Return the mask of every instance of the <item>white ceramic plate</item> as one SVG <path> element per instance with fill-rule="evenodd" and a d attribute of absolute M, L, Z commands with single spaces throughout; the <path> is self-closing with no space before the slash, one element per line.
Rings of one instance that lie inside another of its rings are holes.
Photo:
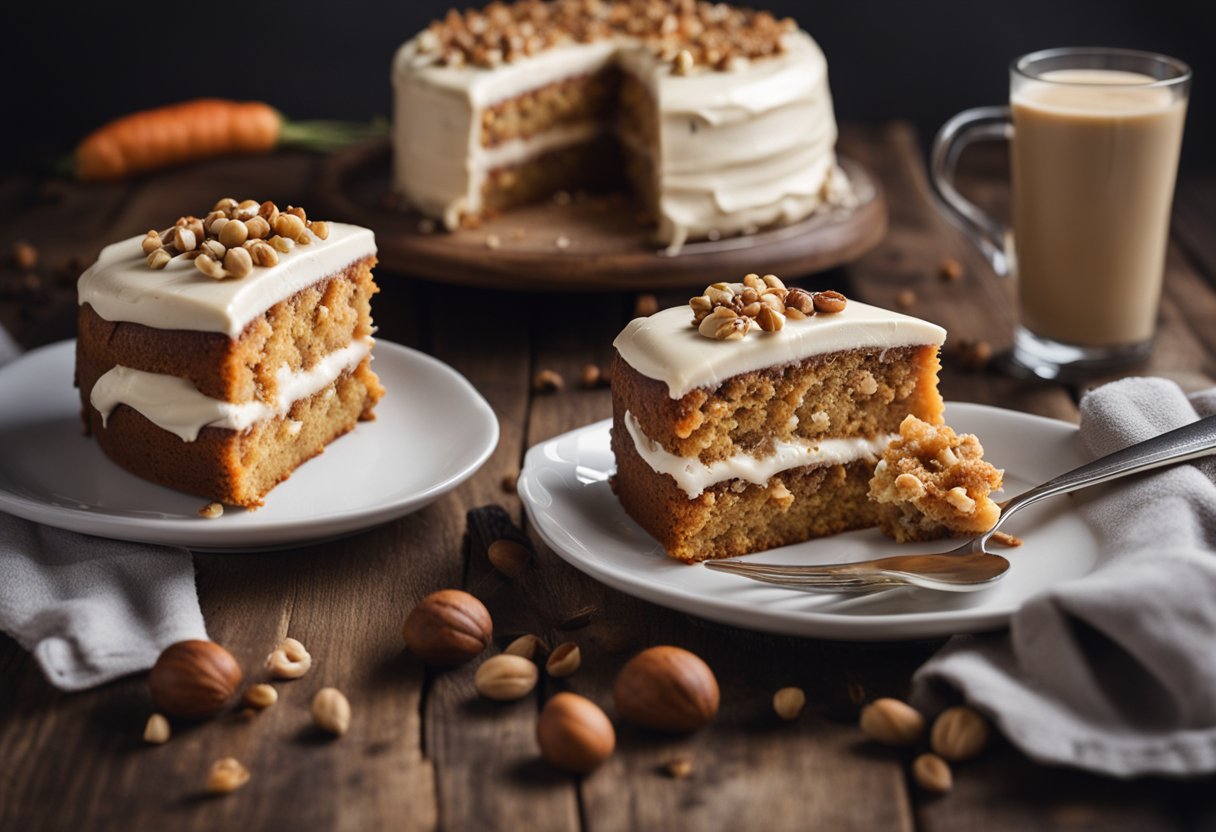
<path fill-rule="evenodd" d="M 94 441 L 82 435 L 78 391 L 72 386 L 75 346 L 69 340 L 35 350 L 0 368 L 0 510 L 55 527 L 106 537 L 186 546 L 201 550 L 251 550 L 277 548 L 342 536 L 413 512 L 461 484 L 483 464 L 498 442 L 499 428 L 492 409 L 466 379 L 438 360 L 391 342 L 378 341 L 374 349 L 375 369 L 388 392 L 376 408 L 376 420 L 361 423 L 274 489 L 258 511 L 228 508 L 220 519 L 206 520 L 196 514 L 205 501 L 137 478 L 108 460 Z"/>
<path fill-rule="evenodd" d="M 616 467 L 609 445 L 609 419 L 543 442 L 528 451 L 517 489 L 531 519 L 544 541 L 569 563 L 606 584 L 640 598 L 698 616 L 738 626 L 791 635 L 850 640 L 904 640 L 1003 628 L 1023 601 L 1045 587 L 1091 572 L 1102 556 L 1092 530 L 1073 509 L 1072 496 L 1057 497 L 1021 511 L 1004 529 L 1025 539 L 1020 548 L 996 550 L 1011 560 L 1011 570 L 993 588 L 973 593 L 941 593 L 916 589 L 901 589 L 867 596 L 815 595 L 773 587 L 670 559 L 656 542 L 624 513 L 606 481 Z M 1005 470 L 1005 496 L 1011 496 L 1084 462 L 1074 425 L 983 405 L 950 403 L 945 414 L 950 425 L 961 432 L 977 433 L 984 445 L 986 458 Z M 947 541 L 899 546 L 872 528 L 749 555 L 749 561 L 808 564 L 861 560 L 891 554 L 943 551 L 958 544 Z"/>

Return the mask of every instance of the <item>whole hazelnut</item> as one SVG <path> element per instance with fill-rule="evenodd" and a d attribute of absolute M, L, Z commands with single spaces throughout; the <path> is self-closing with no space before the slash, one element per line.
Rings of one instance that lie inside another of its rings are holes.
<path fill-rule="evenodd" d="M 864 707 L 860 715 L 860 728 L 868 737 L 886 745 L 897 746 L 907 746 L 916 742 L 923 733 L 925 724 L 923 716 L 908 704 L 893 698 L 880 698 Z"/>
<path fill-rule="evenodd" d="M 403 637 L 408 648 L 427 664 L 451 666 L 466 662 L 481 653 L 489 645 L 492 634 L 492 618 L 482 602 L 470 594 L 459 590 L 445 589 L 428 595 L 410 612 L 403 625 Z"/>
<path fill-rule="evenodd" d="M 989 728 L 987 721 L 976 711 L 969 707 L 960 705 L 946 709 L 937 718 L 931 730 L 930 743 L 933 750 L 944 759 L 955 762 L 968 760 L 978 755 L 987 743 Z"/>
<path fill-rule="evenodd" d="M 586 773 L 596 768 L 612 754 L 615 746 L 615 732 L 609 718 L 595 703 L 574 693 L 560 692 L 551 698 L 543 708 L 537 722 L 537 739 L 543 758 L 551 764 L 566 771 Z"/>
<path fill-rule="evenodd" d="M 199 719 L 212 716 L 221 711 L 235 695 L 243 678 L 241 669 L 235 658 L 224 648 L 214 642 L 202 640 L 187 640 L 170 645 L 162 652 L 150 673 L 148 681 L 151 696 L 158 709 L 172 716 L 189 719 Z"/>
<path fill-rule="evenodd" d="M 620 717 L 638 725 L 660 731 L 685 733 L 697 730 L 708 724 L 717 713 L 720 696 L 718 685 L 712 671 L 704 661 L 689 651 L 673 646 L 657 646 L 646 649 L 627 662 L 618 675 L 613 685 L 613 698 Z"/>

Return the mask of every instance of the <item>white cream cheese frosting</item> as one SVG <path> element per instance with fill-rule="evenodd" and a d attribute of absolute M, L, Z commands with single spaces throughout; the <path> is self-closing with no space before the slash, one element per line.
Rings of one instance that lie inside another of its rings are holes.
<path fill-rule="evenodd" d="M 829 352 L 857 349 L 886 349 L 916 345 L 942 345 L 947 332 L 937 325 L 909 316 L 850 300 L 842 313 L 817 315 L 801 320 L 787 319 L 782 330 L 768 334 L 755 329 L 740 341 L 721 341 L 701 336 L 691 322 L 694 314 L 688 306 L 670 308 L 630 322 L 613 342 L 623 360 L 643 375 L 667 384 L 669 397 L 677 400 L 696 388 L 713 387 L 734 376 L 772 366 L 779 366 Z"/>
<path fill-rule="evenodd" d="M 659 131 L 659 147 L 630 149 L 647 153 L 658 162 L 659 240 L 676 249 L 687 239 L 717 233 L 727 235 L 778 222 L 793 222 L 812 213 L 824 200 L 825 183 L 837 172 L 834 153 L 836 130 L 823 53 L 808 33 L 797 31 L 783 35 L 783 53 L 747 62 L 737 70 L 721 72 L 703 68 L 679 76 L 646 45 L 626 37 L 553 47 L 518 62 L 493 68 L 443 66 L 421 50 L 419 37 L 403 45 L 393 61 L 395 186 L 415 207 L 455 228 L 464 214 L 477 214 L 482 208 L 481 191 L 486 175 L 499 161 L 480 142 L 481 112 L 489 106 L 554 82 L 616 65 L 650 89 Z M 549 143 L 543 150 L 555 149 L 560 143 Z"/>
<path fill-rule="evenodd" d="M 718 483 L 737 479 L 763 486 L 774 476 L 788 470 L 811 465 L 847 464 L 862 459 L 876 459 L 888 446 L 894 435 L 886 435 L 873 438 L 830 438 L 792 442 L 776 441 L 771 454 L 760 457 L 741 452 L 707 465 L 694 457 L 684 457 L 673 454 L 645 434 L 637 419 L 627 410 L 623 421 L 640 457 L 657 473 L 670 475 L 691 500 L 699 496 L 708 488 Z"/>
<path fill-rule="evenodd" d="M 354 370 L 372 349 L 373 341 L 369 338 L 354 341 L 349 346 L 329 353 L 308 370 L 294 371 L 282 367 L 276 376 L 278 397 L 274 403 L 258 401 L 235 403 L 214 399 L 202 393 L 186 379 L 164 374 L 151 373 L 120 366 L 113 367 L 98 379 L 90 394 L 90 403 L 101 415 L 103 427 L 117 405 L 124 404 L 138 411 L 157 426 L 178 436 L 184 441 L 194 441 L 203 427 L 215 427 L 243 431 L 261 421 L 286 415 L 293 403 L 312 396 L 326 388 L 343 374 Z"/>
<path fill-rule="evenodd" d="M 331 221 L 328 240 L 317 239 L 282 255 L 277 266 L 255 268 L 249 276 L 238 279 L 215 280 L 202 274 L 191 260 L 176 256 L 162 271 L 149 268 L 141 248 L 142 235 L 108 245 L 78 281 L 78 303 L 88 303 L 104 320 L 131 322 L 159 329 L 177 329 L 224 333 L 233 339 L 239 336 L 248 324 L 271 307 L 317 281 L 322 276 L 338 272 L 353 263 L 376 253 L 374 235 L 369 229 Z"/>

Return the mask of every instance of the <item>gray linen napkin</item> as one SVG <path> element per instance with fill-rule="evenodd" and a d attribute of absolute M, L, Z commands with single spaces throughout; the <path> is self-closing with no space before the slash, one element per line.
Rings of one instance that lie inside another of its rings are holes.
<path fill-rule="evenodd" d="M 152 666 L 163 647 L 182 639 L 207 637 L 195 587 L 192 554 L 183 548 L 112 541 L 46 527 L 0 512 L 0 628 L 32 653 L 52 685 L 65 690 L 82 690 Z M 7 332 L 0 326 L 0 365 L 15 357 L 19 350 Z"/>
<path fill-rule="evenodd" d="M 970 704 L 989 715 L 1012 743 L 1039 762 L 1073 766 L 1123 778 L 1154 774 L 1189 776 L 1216 771 L 1216 458 L 1209 458 L 1074 495 L 1080 512 L 1099 537 L 1106 558 L 1094 573 L 1043 591 L 1014 614 L 1008 634 L 955 638 L 914 676 L 914 703 L 930 711 L 940 704 L 943 685 L 959 690 Z M 1188 398 L 1170 381 L 1136 377 L 1108 384 L 1090 393 L 1081 403 L 1081 439 L 1094 458 L 1216 413 L 1216 388 Z"/>

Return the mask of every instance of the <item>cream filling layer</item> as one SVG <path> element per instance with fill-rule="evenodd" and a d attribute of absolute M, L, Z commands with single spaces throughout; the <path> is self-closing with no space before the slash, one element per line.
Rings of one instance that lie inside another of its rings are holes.
<path fill-rule="evenodd" d="M 855 438 L 789 442 L 777 441 L 772 454 L 760 457 L 741 452 L 707 465 L 696 458 L 682 457 L 671 453 L 645 434 L 638 421 L 629 410 L 623 420 L 638 453 L 654 472 L 671 476 L 691 500 L 697 498 L 708 488 L 718 483 L 736 479 L 763 486 L 775 475 L 799 467 L 849 463 L 863 459 L 875 459 L 885 450 L 896 434 L 880 436 L 873 439 Z"/>
<path fill-rule="evenodd" d="M 374 340 L 367 338 L 354 341 L 348 346 L 330 353 L 308 370 L 294 371 L 283 367 L 276 375 L 278 395 L 274 402 L 255 401 L 236 403 L 219 400 L 205 395 L 186 379 L 164 374 L 151 373 L 117 365 L 98 379 L 90 393 L 90 403 L 101 414 L 103 426 L 119 403 L 132 407 L 156 425 L 188 442 L 194 441 L 203 427 L 217 427 L 241 432 L 262 421 L 286 415 L 295 402 L 312 396 L 325 389 L 343 374 L 353 370 L 371 351 Z"/>

